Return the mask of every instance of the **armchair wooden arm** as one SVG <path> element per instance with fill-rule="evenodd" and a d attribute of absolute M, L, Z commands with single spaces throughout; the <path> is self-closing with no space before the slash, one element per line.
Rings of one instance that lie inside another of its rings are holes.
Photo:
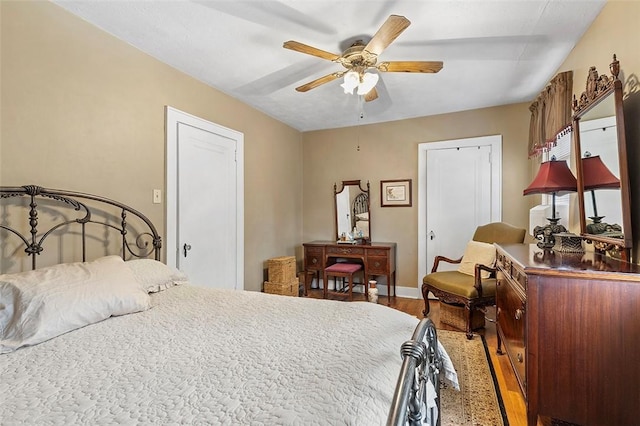
<path fill-rule="evenodd" d="M 478 297 L 482 297 L 482 277 L 481 272 L 484 271 L 489 272 L 491 277 L 495 276 L 497 269 L 486 266 L 482 264 L 475 264 L 474 283 L 474 287 L 478 293 Z"/>
<path fill-rule="evenodd" d="M 432 273 L 436 272 L 440 261 L 449 262 L 447 263 L 457 264 L 461 263 L 462 260 L 462 256 L 458 259 L 451 259 L 444 256 L 437 255 L 434 259 L 434 263 L 431 272 Z"/>

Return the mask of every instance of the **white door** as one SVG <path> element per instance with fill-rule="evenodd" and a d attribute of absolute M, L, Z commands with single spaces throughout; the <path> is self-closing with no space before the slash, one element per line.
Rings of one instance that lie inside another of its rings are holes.
<path fill-rule="evenodd" d="M 243 289 L 243 231 L 241 166 L 237 160 L 242 155 L 242 135 L 236 132 L 178 111 L 167 108 L 167 263 L 186 273 L 192 283 L 208 287 L 238 289 Z"/>
<path fill-rule="evenodd" d="M 496 136 L 421 144 L 419 166 L 420 170 L 419 183 L 419 275 L 420 283 L 424 275 L 430 272 L 436 255 L 441 255 L 454 259 L 459 258 L 463 253 L 477 226 L 501 220 L 501 136 Z M 457 265 L 442 263 L 438 270 L 456 269 Z"/>
<path fill-rule="evenodd" d="M 431 150 L 427 152 L 427 265 L 432 264 L 436 255 L 441 255 L 454 259 L 459 258 L 478 225 L 489 223 L 491 219 L 490 190 L 490 146 L 485 146 Z M 457 265 L 445 263 L 438 270 L 456 269 Z"/>

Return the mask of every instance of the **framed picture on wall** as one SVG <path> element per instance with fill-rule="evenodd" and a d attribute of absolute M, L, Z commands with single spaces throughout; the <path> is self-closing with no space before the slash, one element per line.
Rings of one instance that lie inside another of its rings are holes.
<path fill-rule="evenodd" d="M 381 207 L 412 207 L 412 198 L 411 179 L 400 179 L 398 180 L 380 180 L 381 202 Z"/>

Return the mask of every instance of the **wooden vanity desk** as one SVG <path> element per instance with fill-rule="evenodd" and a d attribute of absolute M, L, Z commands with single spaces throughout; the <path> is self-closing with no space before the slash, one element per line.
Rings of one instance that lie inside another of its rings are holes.
<path fill-rule="evenodd" d="M 640 364 L 637 360 L 640 355 L 640 266 L 593 253 L 577 254 L 544 251 L 535 245 L 496 245 L 497 274 L 498 282 L 496 302 L 498 345 L 499 354 L 504 349 L 514 370 L 527 404 L 527 425 L 535 426 L 540 416 L 580 425 L 637 425 L 640 418 Z"/>
<path fill-rule="evenodd" d="M 396 292 L 395 284 L 396 258 L 396 242 L 375 242 L 368 244 L 338 244 L 334 241 L 314 241 L 303 244 L 304 250 L 304 266 L 307 273 L 311 272 L 319 279 L 325 267 L 335 263 L 335 259 L 341 258 L 356 259 L 363 263 L 365 279 L 377 276 L 385 276 L 387 284 L 387 294 L 395 296 Z M 393 285 L 393 293 L 390 291 Z"/>

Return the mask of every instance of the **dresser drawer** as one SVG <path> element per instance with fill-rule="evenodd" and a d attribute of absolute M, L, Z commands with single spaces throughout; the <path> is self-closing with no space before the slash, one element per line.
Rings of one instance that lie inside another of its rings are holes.
<path fill-rule="evenodd" d="M 327 246 L 327 255 L 341 255 L 347 257 L 351 255 L 354 256 L 360 256 L 364 255 L 364 250 L 362 247 L 352 246 L 347 246 L 343 247 L 337 246 Z"/>
<path fill-rule="evenodd" d="M 324 251 L 324 248 L 322 247 L 305 247 L 305 254 L 308 255 L 322 255 Z"/>
<path fill-rule="evenodd" d="M 384 257 L 388 257 L 390 252 L 390 250 L 386 249 L 368 248 L 367 251 L 367 256 Z"/>
<path fill-rule="evenodd" d="M 497 267 L 501 270 L 506 277 L 511 280 L 518 284 L 522 289 L 522 291 L 526 291 L 527 285 L 527 276 L 517 263 L 515 263 L 507 256 L 503 253 L 497 250 L 496 257 L 496 263 Z"/>
<path fill-rule="evenodd" d="M 524 296 L 518 284 L 507 278 L 501 269 L 498 273 L 498 278 L 496 298 L 497 320 L 497 329 L 507 354 L 515 372 L 523 394 L 526 396 L 526 347 L 525 342 L 526 304 Z"/>
<path fill-rule="evenodd" d="M 323 269 L 324 259 L 324 247 L 305 247 L 305 270 L 319 270 Z"/>
<path fill-rule="evenodd" d="M 510 270 L 511 264 L 509 257 L 504 254 L 500 251 L 498 250 L 496 253 L 496 266 L 504 271 L 510 274 Z"/>
<path fill-rule="evenodd" d="M 383 275 L 388 274 L 388 257 L 384 256 L 375 256 L 367 255 L 367 273 L 371 275 Z"/>

